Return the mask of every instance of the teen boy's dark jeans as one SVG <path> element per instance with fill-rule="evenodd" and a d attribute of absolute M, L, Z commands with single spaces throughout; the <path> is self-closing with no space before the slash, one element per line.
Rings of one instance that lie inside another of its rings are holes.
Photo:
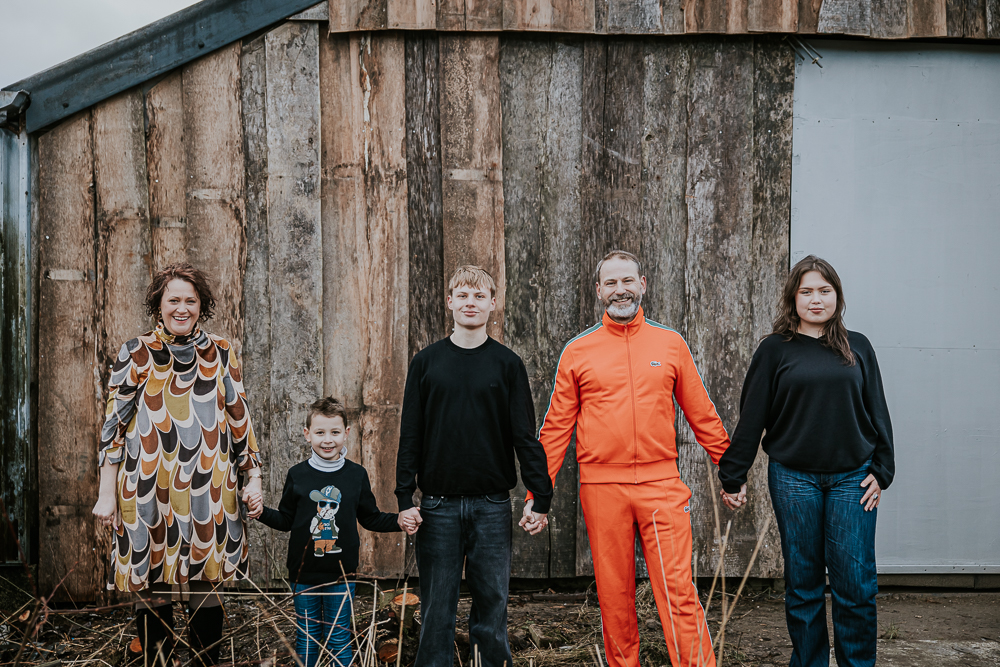
<path fill-rule="evenodd" d="M 424 496 L 420 507 L 422 523 L 416 537 L 416 555 L 419 572 L 422 623 L 415 667 L 451 667 L 453 663 L 456 616 L 463 566 L 472 601 L 469 623 L 470 645 L 478 651 L 483 667 L 509 667 L 513 664 L 508 641 L 507 624 L 507 609 L 511 556 L 511 506 L 508 493 L 477 496 Z"/>

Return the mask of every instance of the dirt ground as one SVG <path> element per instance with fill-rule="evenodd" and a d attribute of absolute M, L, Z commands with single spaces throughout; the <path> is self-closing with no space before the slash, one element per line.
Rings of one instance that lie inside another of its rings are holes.
<path fill-rule="evenodd" d="M 888 589 L 879 594 L 879 665 L 918 667 L 982 667 L 1000 665 L 1000 591 L 948 591 L 913 589 Z M 135 634 L 131 608 L 39 612 L 38 602 L 25 592 L 11 591 L 0 576 L 0 665 L 20 664 L 37 666 L 104 665 L 114 667 L 139 664 L 127 648 Z M 542 588 L 514 590 L 509 605 L 509 627 L 515 666 L 601 665 L 595 652 L 601 646 L 599 612 L 592 586 L 584 590 L 568 590 L 563 585 L 558 592 Z M 236 595 L 227 598 L 228 623 L 222 659 L 224 663 L 244 665 L 295 665 L 289 654 L 294 638 L 289 598 L 278 594 L 270 596 Z M 724 665 L 752 667 L 787 665 L 791 650 L 784 622 L 783 595 L 766 589 L 745 594 L 733 610 L 726 629 Z M 638 588 L 637 604 L 642 642 L 641 667 L 669 666 L 668 654 L 648 584 Z M 375 641 L 369 650 L 363 637 L 379 635 L 381 643 L 399 631 L 383 609 L 372 624 L 372 596 L 361 592 L 361 585 L 355 607 L 364 660 L 355 663 L 379 667 L 374 658 Z M 471 599 L 463 595 L 458 612 L 457 654 L 468 664 L 468 616 Z M 721 597 L 717 591 L 710 605 L 706 595 L 701 601 L 709 608 L 709 627 L 717 638 L 721 619 Z M 416 641 L 414 635 L 405 635 L 401 665 L 411 664 Z M 183 634 L 183 604 L 175 604 L 175 626 Z"/>

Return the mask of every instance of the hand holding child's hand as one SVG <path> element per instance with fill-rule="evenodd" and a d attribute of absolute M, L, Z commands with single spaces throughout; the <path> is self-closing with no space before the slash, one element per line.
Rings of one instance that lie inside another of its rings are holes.
<path fill-rule="evenodd" d="M 415 507 L 399 512 L 397 522 L 400 528 L 405 531 L 408 535 L 413 535 L 417 532 L 422 521 L 419 508 Z"/>
<path fill-rule="evenodd" d="M 254 490 L 250 488 L 244 488 L 242 500 L 247 505 L 249 518 L 256 519 L 262 514 L 264 506 L 262 492 L 259 490 Z"/>

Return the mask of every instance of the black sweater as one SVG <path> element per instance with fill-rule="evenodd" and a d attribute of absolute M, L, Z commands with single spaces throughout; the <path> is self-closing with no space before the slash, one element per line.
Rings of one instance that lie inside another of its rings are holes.
<path fill-rule="evenodd" d="M 552 495 L 552 485 L 547 470 L 546 454 L 536 436 L 535 413 L 525 366 L 514 352 L 491 338 L 477 348 L 463 349 L 446 337 L 421 351 L 411 361 L 406 381 L 402 411 L 398 457 L 396 494 L 400 511 L 413 507 L 412 496 L 417 485 L 425 495 L 481 495 L 507 492 L 516 486 L 515 452 L 525 486 L 535 495 L 534 509 L 542 514 L 548 511 Z"/>
<path fill-rule="evenodd" d="M 892 429 L 875 352 L 865 335 L 848 331 L 849 345 L 857 360 L 854 366 L 845 365 L 842 358 L 819 340 L 802 334 L 786 341 L 782 335 L 771 335 L 762 341 L 753 357 L 742 389 L 740 418 L 728 448 L 719 463 L 719 476 L 726 493 L 738 493 L 756 456 L 759 442 L 770 457 L 788 467 L 805 472 L 826 473 L 844 472 L 857 468 L 871 457 L 870 471 L 883 489 L 888 488 L 894 477 L 894 459 Z"/>
<path fill-rule="evenodd" d="M 365 468 L 348 460 L 339 471 L 326 472 L 315 469 L 306 461 L 289 468 L 278 510 L 266 507 L 258 520 L 271 528 L 285 532 L 291 531 L 288 548 L 287 563 L 289 581 L 302 584 L 323 584 L 335 581 L 344 573 L 353 573 L 358 567 L 360 539 L 357 524 L 373 532 L 398 532 L 397 514 L 380 512 Z"/>

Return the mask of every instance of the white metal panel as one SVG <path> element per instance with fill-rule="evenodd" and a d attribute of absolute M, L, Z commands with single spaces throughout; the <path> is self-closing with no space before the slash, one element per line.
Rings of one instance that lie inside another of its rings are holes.
<path fill-rule="evenodd" d="M 879 357 L 895 434 L 897 476 L 880 505 L 876 546 L 880 573 L 1000 572 L 1000 510 L 996 501 L 1000 484 L 1000 49 L 993 47 L 815 41 L 823 67 L 801 62 L 796 68 L 793 139 L 791 262 L 811 253 L 832 261 L 844 282 L 848 327 L 868 335 Z"/>

